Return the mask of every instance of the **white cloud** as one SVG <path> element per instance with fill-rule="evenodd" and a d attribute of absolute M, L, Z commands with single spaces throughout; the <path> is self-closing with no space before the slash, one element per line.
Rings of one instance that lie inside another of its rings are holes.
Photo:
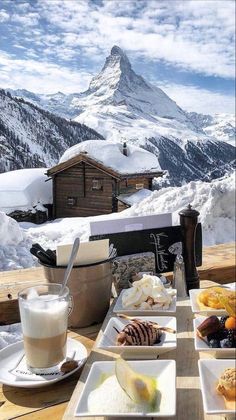
<path fill-rule="evenodd" d="M 179 84 L 171 84 L 168 82 L 164 82 L 162 83 L 158 83 L 158 87 L 164 90 L 165 93 L 169 96 L 182 108 L 187 111 L 192 111 L 200 113 L 213 115 L 217 113 L 235 114 L 235 100 L 234 96 L 227 95 L 222 93 L 214 92 L 201 88 L 192 85 L 188 86 Z"/>
<path fill-rule="evenodd" d="M 23 50 L 24 45 L 31 47 L 23 52 L 28 59 L 17 59 L 13 56 L 2 54 L 3 61 L 0 76 L 0 86 L 17 88 L 24 87 L 30 90 L 46 93 L 61 90 L 67 93 L 81 91 L 86 89 L 92 75 L 86 71 L 75 70 L 75 65 L 81 66 L 81 56 L 90 63 L 102 62 L 112 46 L 116 44 L 122 48 L 133 58 L 155 63 L 159 61 L 186 71 L 233 79 L 235 74 L 234 66 L 235 54 L 234 50 L 235 0 L 105 0 L 99 4 L 88 0 L 41 0 L 33 2 L 26 1 L 14 2 L 13 12 L 11 16 L 4 9 L 0 10 L 0 19 L 14 23 L 15 40 L 14 44 Z M 233 112 L 234 99 L 230 96 L 192 86 L 187 86 L 163 83 L 164 90 L 183 108 L 205 113 L 220 112 Z M 57 58 L 60 63 L 72 61 L 70 66 L 55 64 Z M 41 25 L 42 20 L 46 21 L 48 25 Z"/>
<path fill-rule="evenodd" d="M 14 59 L 6 53 L 0 51 L 0 86 L 3 88 L 14 88 L 12 89 L 23 88 L 38 93 L 51 93 L 61 91 L 68 93 L 83 91 L 87 88 L 92 76 L 90 73 L 83 71 L 77 71 L 45 61 L 42 62 L 32 59 L 25 60 L 21 59 Z"/>
<path fill-rule="evenodd" d="M 8 21 L 10 17 L 8 13 L 3 9 L 1 10 L 0 11 L 0 23 L 2 23 Z"/>
<path fill-rule="evenodd" d="M 86 52 L 88 46 L 93 47 L 98 55 L 102 49 L 104 54 L 113 44 L 117 44 L 133 54 L 153 60 L 160 60 L 186 70 L 206 74 L 230 78 L 234 78 L 234 28 L 235 24 L 234 17 L 235 5 L 234 1 L 208 0 L 158 0 L 138 1 L 132 0 L 119 2 L 115 1 L 104 1 L 100 7 L 93 2 L 85 0 L 76 1 L 72 0 L 43 0 L 41 8 L 41 12 L 51 25 L 61 30 L 61 40 L 67 46 L 69 42 L 74 46 L 79 46 Z"/>

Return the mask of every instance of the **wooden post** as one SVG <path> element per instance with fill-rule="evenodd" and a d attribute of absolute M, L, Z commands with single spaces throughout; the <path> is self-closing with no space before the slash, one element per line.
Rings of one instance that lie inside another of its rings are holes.
<path fill-rule="evenodd" d="M 179 212 L 180 218 L 180 222 L 183 240 L 183 255 L 185 266 L 186 285 L 188 294 L 190 289 L 199 288 L 200 286 L 199 280 L 199 276 L 196 268 L 195 253 L 195 240 L 196 228 L 198 221 L 199 212 L 193 209 L 190 204 L 184 209 Z"/>

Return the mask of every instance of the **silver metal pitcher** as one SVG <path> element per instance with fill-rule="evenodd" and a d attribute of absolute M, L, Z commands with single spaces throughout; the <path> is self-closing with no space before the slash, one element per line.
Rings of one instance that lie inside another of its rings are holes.
<path fill-rule="evenodd" d="M 109 308 L 111 295 L 112 277 L 111 269 L 112 263 L 112 258 L 108 259 L 108 260 L 88 265 L 74 266 L 67 284 L 73 301 L 73 306 L 72 311 L 69 317 L 69 327 L 85 327 L 97 323 L 102 322 Z M 41 264 L 44 269 L 45 278 L 51 283 L 62 283 L 66 267 L 56 266 L 53 267 Z"/>

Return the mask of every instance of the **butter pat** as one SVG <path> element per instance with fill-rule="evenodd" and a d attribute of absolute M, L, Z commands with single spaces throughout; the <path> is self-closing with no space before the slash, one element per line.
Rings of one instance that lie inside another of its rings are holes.
<path fill-rule="evenodd" d="M 79 265 L 90 264 L 102 261 L 108 259 L 109 255 L 109 239 L 104 239 L 95 241 L 87 242 L 81 242 L 74 264 L 75 265 Z M 63 245 L 58 245 L 56 249 L 57 266 L 63 266 L 67 265 L 71 252 L 73 244 L 67 244 Z"/>

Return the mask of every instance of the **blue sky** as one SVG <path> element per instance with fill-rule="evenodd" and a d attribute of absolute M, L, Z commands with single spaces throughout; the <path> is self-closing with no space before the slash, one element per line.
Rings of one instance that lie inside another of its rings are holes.
<path fill-rule="evenodd" d="M 100 70 L 113 45 L 118 45 L 126 52 L 135 71 L 161 88 L 185 110 L 207 113 L 234 113 L 234 82 L 235 72 L 234 67 L 235 57 L 234 46 L 235 18 L 235 0 L 76 0 L 0 0 L 0 87 L 24 88 L 34 92 L 49 93 L 60 91 L 67 93 L 83 91 L 87 88 L 92 76 Z"/>

